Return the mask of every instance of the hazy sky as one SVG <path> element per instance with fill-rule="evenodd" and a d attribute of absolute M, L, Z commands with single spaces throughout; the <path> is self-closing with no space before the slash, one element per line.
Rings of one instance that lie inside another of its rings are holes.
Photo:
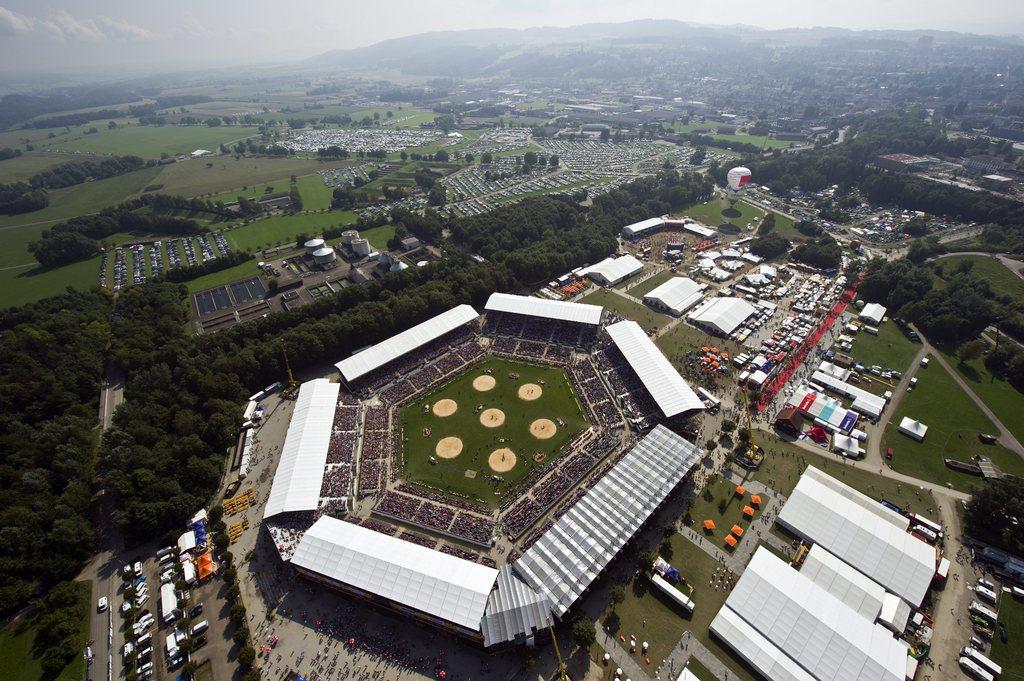
<path fill-rule="evenodd" d="M 172 70 L 216 65 L 275 61 L 304 57 L 331 49 L 362 46 L 387 38 L 434 30 L 491 27 L 518 28 L 651 18 L 667 18 L 703 23 L 756 25 L 768 28 L 826 26 L 857 28 L 920 28 L 1001 34 L 1024 34 L 1024 0 L 713 0 L 243 0 L 0 0 L 0 70 L 9 71 L 121 66 L 134 72 L 154 66 Z"/>

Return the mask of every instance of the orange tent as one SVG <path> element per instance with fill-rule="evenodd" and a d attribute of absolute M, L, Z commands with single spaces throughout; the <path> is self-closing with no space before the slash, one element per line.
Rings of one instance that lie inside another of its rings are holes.
<path fill-rule="evenodd" d="M 751 506 L 744 506 L 743 509 L 743 515 L 752 517 L 754 515 L 755 511 Z"/>
<path fill-rule="evenodd" d="M 706 531 L 710 532 L 714 531 L 716 526 L 713 520 L 709 519 L 706 519 L 703 524 Z"/>
<path fill-rule="evenodd" d="M 741 497 L 745 495 L 746 491 L 745 487 L 741 485 L 737 485 L 735 489 L 735 493 L 736 495 Z"/>
<path fill-rule="evenodd" d="M 752 495 L 750 500 L 753 505 L 758 506 L 761 504 L 761 499 L 760 495 Z"/>
<path fill-rule="evenodd" d="M 743 528 L 738 525 L 733 525 L 731 529 L 732 534 L 733 534 L 737 537 L 741 537 L 744 531 Z"/>
<path fill-rule="evenodd" d="M 217 567 L 212 558 L 212 552 L 206 552 L 200 556 L 196 561 L 196 564 L 199 580 L 202 581 L 211 576 L 215 573 Z"/>
<path fill-rule="evenodd" d="M 737 544 L 737 540 L 731 535 L 727 535 L 724 540 L 729 547 L 734 548 Z"/>

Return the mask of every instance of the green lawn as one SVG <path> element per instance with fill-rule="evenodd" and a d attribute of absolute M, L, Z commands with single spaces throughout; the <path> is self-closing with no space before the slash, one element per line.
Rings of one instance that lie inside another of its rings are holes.
<path fill-rule="evenodd" d="M 101 258 L 97 257 L 54 269 L 43 269 L 37 265 L 24 268 L 0 270 L 0 308 L 18 306 L 62 293 L 68 287 L 81 290 L 97 285 Z M 112 280 L 108 277 L 108 284 L 112 285 Z"/>
<path fill-rule="evenodd" d="M 37 631 L 32 621 L 19 620 L 19 622 L 0 631 L 0 677 L 6 681 L 37 681 L 44 678 L 39 651 L 33 648 Z M 89 638 L 89 621 L 92 600 L 91 582 L 76 582 L 81 590 L 82 600 L 82 618 L 80 622 L 80 636 L 83 648 L 72 660 L 52 681 L 79 681 L 86 676 L 86 664 L 83 656 L 84 644 Z M 97 664 L 105 664 L 105 660 L 101 662 L 97 658 Z"/>
<path fill-rule="evenodd" d="M 672 317 L 655 312 L 644 305 L 633 301 L 605 289 L 600 289 L 587 295 L 578 302 L 603 306 L 608 309 L 617 313 L 622 317 L 636 321 L 643 329 L 648 330 L 654 327 L 660 328 L 672 321 Z"/>
<path fill-rule="evenodd" d="M 420 482 L 433 488 L 453 492 L 496 506 L 504 499 L 494 491 L 505 492 L 535 467 L 548 464 L 588 423 L 576 394 L 563 370 L 548 366 L 538 366 L 496 358 L 489 358 L 401 410 L 398 425 L 402 440 L 407 480 Z M 503 474 L 504 482 L 498 489 L 492 482 L 488 456 L 499 448 L 509 448 L 516 454 L 515 466 Z M 463 449 L 455 458 L 435 457 L 435 463 L 431 463 L 438 442 L 447 437 L 461 438 Z M 562 420 L 553 437 L 538 440 L 530 432 L 531 424 L 538 419 Z M 483 410 L 495 408 L 504 412 L 505 422 L 497 427 L 487 427 L 481 423 L 481 414 L 476 407 L 482 405 Z M 443 417 L 433 414 L 432 406 L 442 399 L 452 399 L 459 405 L 455 413 Z M 542 386 L 542 394 L 538 399 L 525 400 L 518 397 L 519 387 L 530 382 Z M 475 378 L 486 375 L 488 369 L 497 383 L 490 391 L 477 391 L 472 384 Z M 533 461 L 537 453 L 545 456 L 542 462 Z M 467 471 L 475 471 L 475 477 L 467 477 Z"/>
<path fill-rule="evenodd" d="M 895 453 L 891 465 L 895 470 L 915 477 L 966 491 L 973 485 L 980 485 L 980 478 L 952 470 L 945 465 L 943 459 L 950 458 L 966 462 L 976 455 L 985 455 L 1006 473 L 1024 475 L 1024 461 L 1016 454 L 998 445 L 984 445 L 978 438 L 978 433 L 996 433 L 995 427 L 941 365 L 933 361 L 931 365 L 917 373 L 918 383 L 912 392 L 906 395 L 885 431 L 882 448 L 892 447 Z M 923 443 L 898 433 L 898 425 L 904 416 L 917 419 L 929 427 Z"/>
<path fill-rule="evenodd" d="M 672 330 L 657 338 L 655 342 L 677 370 L 683 371 L 685 366 L 687 353 L 693 351 L 699 352 L 701 347 L 707 345 L 729 352 L 732 358 L 741 353 L 741 347 L 733 341 L 711 336 L 705 332 L 689 325 L 684 322 L 679 322 Z"/>
<path fill-rule="evenodd" d="M 669 270 L 665 270 L 652 276 L 645 281 L 632 287 L 627 290 L 628 294 L 642 300 L 645 295 L 662 284 L 671 279 L 677 275 Z"/>
<path fill-rule="evenodd" d="M 857 334 L 850 354 L 855 360 L 859 360 L 869 366 L 876 364 L 888 369 L 892 369 L 905 373 L 921 346 L 910 340 L 895 322 L 890 319 L 880 324 L 878 335 L 872 335 L 862 329 Z"/>
<path fill-rule="evenodd" d="M 259 259 L 253 259 L 228 268 L 188 281 L 186 285 L 189 293 L 193 293 L 206 290 L 217 286 L 226 284 L 257 275 L 261 272 L 256 264 Z"/>
<path fill-rule="evenodd" d="M 326 227 L 354 224 L 357 218 L 356 213 L 349 211 L 332 211 L 321 213 L 305 213 L 276 215 L 256 220 L 247 225 L 241 225 L 224 233 L 232 246 L 241 250 L 255 251 L 291 242 L 301 234 L 316 235 L 322 232 Z"/>
<path fill-rule="evenodd" d="M 320 174 L 316 173 L 298 178 L 297 183 L 303 203 L 303 209 L 307 211 L 322 210 L 330 208 L 333 195 L 334 187 L 325 185 Z"/>
<path fill-rule="evenodd" d="M 394 225 L 388 224 L 368 229 L 360 232 L 360 235 L 368 240 L 372 247 L 380 251 L 386 250 L 388 241 L 394 236 L 395 230 Z"/>
<path fill-rule="evenodd" d="M 1006 681 L 1024 680 L 1024 658 L 1020 653 L 1024 640 L 1024 602 L 1015 599 L 1008 594 L 1003 593 L 1000 598 L 1000 605 L 998 609 L 998 622 L 1005 627 L 1007 635 L 1007 642 L 1003 643 L 998 633 L 993 638 L 991 650 L 988 656 L 998 664 L 1002 666 L 1003 671 L 999 678 Z M 1018 640 L 1017 636 L 1023 637 Z"/>
<path fill-rule="evenodd" d="M 877 469 L 868 468 L 863 462 L 846 462 L 831 454 L 820 456 L 759 430 L 755 430 L 755 438 L 767 454 L 759 470 L 750 475 L 751 479 L 758 480 L 784 496 L 789 496 L 806 466 L 812 465 L 873 499 L 885 499 L 903 508 L 928 515 L 928 509 L 934 507 L 935 503 L 931 493 L 877 474 Z"/>
<path fill-rule="evenodd" d="M 226 192 L 233 201 L 241 187 L 260 187 L 288 178 L 292 175 L 303 176 L 328 167 L 338 167 L 339 163 L 325 163 L 314 158 L 294 157 L 251 157 L 218 156 L 196 159 L 190 159 L 163 166 L 154 183 L 162 185 L 160 192 L 190 197 L 210 195 Z"/>
<path fill-rule="evenodd" d="M 963 364 L 951 353 L 943 352 L 944 357 L 974 392 L 1019 441 L 1024 442 L 1024 419 L 1020 418 L 1024 410 L 1024 395 L 1008 382 L 994 375 L 985 367 L 984 358 L 978 358 Z"/>
<path fill-rule="evenodd" d="M 126 125 L 121 121 L 117 122 L 120 127 L 107 130 L 106 121 L 97 121 L 72 131 L 71 136 L 58 138 L 36 145 L 40 150 L 117 155 L 135 155 L 151 159 L 160 158 L 162 153 L 172 154 L 189 153 L 197 149 L 204 149 L 217 152 L 221 143 L 229 143 L 259 134 L 259 128 L 252 126 L 185 126 L 175 125 L 153 126 Z M 95 134 L 88 134 L 84 131 L 94 127 L 98 130 Z"/>
<path fill-rule="evenodd" d="M 32 175 L 46 169 L 67 161 L 75 160 L 73 156 L 47 155 L 28 152 L 18 157 L 0 161 L 0 183 L 7 183 L 26 180 Z"/>
<path fill-rule="evenodd" d="M 953 274 L 961 263 L 968 262 L 972 263 L 971 272 L 987 281 L 995 292 L 1012 295 L 1016 301 L 1024 301 L 1024 280 L 994 257 L 983 255 L 957 255 L 942 258 L 937 261 L 942 265 L 944 279 Z"/>
<path fill-rule="evenodd" d="M 746 226 L 751 222 L 757 225 L 765 214 L 761 209 L 742 201 L 730 201 L 727 197 L 717 195 L 703 203 L 697 204 L 686 210 L 684 214 L 714 229 L 723 224 L 731 224 L 746 234 Z"/>
<path fill-rule="evenodd" d="M 717 677 L 708 669 L 695 657 L 691 656 L 687 663 L 686 668 L 701 681 L 717 681 Z"/>
<path fill-rule="evenodd" d="M 675 131 L 681 134 L 690 133 L 699 130 L 710 131 L 701 133 L 720 141 L 737 142 L 752 144 L 770 149 L 779 148 L 787 148 L 797 143 L 779 140 L 765 136 L 758 136 L 743 134 L 720 134 L 716 132 L 721 124 L 716 122 L 692 123 L 687 124 L 677 119 L 671 124 Z M 722 151 L 717 148 L 712 148 L 711 151 Z"/>
<path fill-rule="evenodd" d="M 710 519 L 715 523 L 716 528 L 711 535 L 706 535 L 708 539 L 719 546 L 723 546 L 724 539 L 730 532 L 733 525 L 738 525 L 746 531 L 751 521 L 742 515 L 743 506 L 750 504 L 750 494 L 745 495 L 742 499 L 736 496 L 734 484 L 716 475 L 708 482 L 703 493 L 695 498 L 688 510 L 692 520 L 691 526 L 699 532 L 703 532 L 703 521 Z M 759 508 L 765 508 L 771 499 L 768 494 L 761 494 L 762 502 Z M 739 539 L 739 544 L 749 540 L 746 533 Z M 724 511 L 720 511 L 720 504 L 724 499 L 726 503 Z M 755 508 L 755 519 L 761 511 Z"/>

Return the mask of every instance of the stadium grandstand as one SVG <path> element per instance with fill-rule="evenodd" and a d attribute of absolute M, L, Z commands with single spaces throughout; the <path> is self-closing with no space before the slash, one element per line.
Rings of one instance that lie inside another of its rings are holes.
<path fill-rule="evenodd" d="M 629 319 L 607 326 L 606 331 L 665 417 L 671 418 L 687 412 L 705 409 L 704 403 L 637 323 Z"/>
<path fill-rule="evenodd" d="M 350 384 L 413 351 L 477 319 L 480 315 L 469 305 L 459 305 L 373 346 L 360 351 L 335 365 L 346 383 Z"/>
<path fill-rule="evenodd" d="M 485 306 L 487 312 L 495 312 L 515 314 L 597 326 L 601 323 L 603 308 L 600 306 L 501 293 L 494 293 L 489 298 Z"/>
<path fill-rule="evenodd" d="M 267 519 L 285 513 L 315 511 L 318 506 L 331 435 L 334 414 L 340 390 L 340 385 L 322 378 L 302 383 L 281 452 L 280 460 L 275 474 L 263 518 Z"/>

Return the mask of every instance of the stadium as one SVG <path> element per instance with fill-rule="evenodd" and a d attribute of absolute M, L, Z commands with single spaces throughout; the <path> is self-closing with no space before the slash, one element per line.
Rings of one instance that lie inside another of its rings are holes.
<path fill-rule="evenodd" d="M 624 547 L 688 477 L 703 454 L 693 442 L 693 418 L 706 406 L 635 321 L 615 321 L 599 306 L 496 293 L 487 300 L 483 316 L 468 304 L 457 306 L 336 363 L 337 373 L 300 385 L 263 515 L 264 527 L 280 558 L 302 577 L 348 597 L 456 635 L 490 651 L 548 638 L 551 619 L 563 618 Z"/>

